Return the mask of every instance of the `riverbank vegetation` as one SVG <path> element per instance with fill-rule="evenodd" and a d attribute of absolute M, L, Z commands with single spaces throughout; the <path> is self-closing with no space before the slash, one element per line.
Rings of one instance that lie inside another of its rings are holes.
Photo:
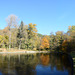
<path fill-rule="evenodd" d="M 60 51 L 67 52 L 71 52 L 75 50 L 75 25 L 70 26 L 69 25 L 68 30 L 65 34 L 63 31 L 57 31 L 54 35 L 51 31 L 50 35 L 45 35 L 39 34 L 37 29 L 36 24 L 31 23 L 27 25 L 26 26 L 22 20 L 19 26 L 19 20 L 17 16 L 15 15 L 9 15 L 6 20 L 7 25 L 4 29 L 0 29 L 0 48 L 3 48 L 7 50 L 11 50 L 12 48 L 14 49 L 23 50 L 21 49 L 28 50 L 36 50 L 34 51 L 39 50 L 46 50 L 55 51 L 62 52 Z"/>

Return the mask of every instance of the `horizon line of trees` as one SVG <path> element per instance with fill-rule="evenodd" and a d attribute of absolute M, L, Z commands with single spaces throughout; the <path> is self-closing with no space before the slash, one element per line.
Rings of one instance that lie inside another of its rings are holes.
<path fill-rule="evenodd" d="M 48 50 L 52 51 L 52 50 L 61 52 L 59 51 L 70 52 L 75 50 L 75 25 L 71 26 L 69 26 L 68 30 L 65 34 L 63 31 L 57 31 L 55 34 L 51 33 L 49 34 L 51 35 L 44 35 L 37 33 L 38 29 L 37 31 L 36 24 L 33 24 L 31 23 L 27 25 L 26 26 L 22 20 L 19 26 L 19 23 L 18 25 L 19 20 L 17 16 L 15 15 L 9 15 L 6 20 L 7 24 L 7 26 L 3 29 L 1 30 L 0 28 L 0 48 L 5 48 L 10 50 L 12 48 L 16 48 L 20 50 L 21 49 L 25 49 L 29 50 L 27 49 L 38 50 Z"/>

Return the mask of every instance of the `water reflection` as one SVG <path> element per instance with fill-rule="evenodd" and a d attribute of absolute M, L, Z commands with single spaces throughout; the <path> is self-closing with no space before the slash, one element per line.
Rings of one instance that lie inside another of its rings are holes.
<path fill-rule="evenodd" d="M 73 72 L 73 65 L 72 60 L 70 56 L 66 54 L 51 53 L 42 54 L 38 53 L 40 54 L 25 54 L 11 55 L 0 55 L 0 75 L 74 75 L 72 74 Z"/>

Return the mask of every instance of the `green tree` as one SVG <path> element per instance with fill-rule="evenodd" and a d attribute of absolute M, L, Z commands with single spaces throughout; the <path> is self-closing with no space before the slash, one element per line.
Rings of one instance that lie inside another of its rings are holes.
<path fill-rule="evenodd" d="M 7 35 L 0 35 L 0 47 L 3 47 L 4 48 L 8 46 L 8 39 L 9 39 Z"/>
<path fill-rule="evenodd" d="M 74 26 L 69 26 L 68 31 L 67 33 L 69 33 L 67 34 L 73 38 L 75 38 L 75 26 L 73 25 Z"/>
<path fill-rule="evenodd" d="M 54 48 L 55 36 L 53 33 L 50 33 L 50 50 L 53 50 Z"/>
<path fill-rule="evenodd" d="M 24 24 L 22 20 L 21 23 L 19 27 L 17 36 L 19 45 L 19 50 L 20 50 L 22 42 L 24 35 L 23 30 Z"/>
<path fill-rule="evenodd" d="M 64 39 L 63 34 L 63 32 L 61 31 L 57 31 L 56 34 L 56 39 L 55 37 L 56 41 L 55 40 L 56 44 L 57 47 L 61 45 Z"/>
<path fill-rule="evenodd" d="M 3 37 L 4 36 L 0 35 L 0 47 L 2 47 L 3 41 Z"/>

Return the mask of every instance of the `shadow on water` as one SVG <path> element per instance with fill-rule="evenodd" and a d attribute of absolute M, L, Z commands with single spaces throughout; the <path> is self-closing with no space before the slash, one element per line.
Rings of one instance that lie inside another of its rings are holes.
<path fill-rule="evenodd" d="M 73 62 L 71 56 L 63 53 L 58 54 L 60 53 L 38 53 L 36 54 L 23 54 L 19 55 L 21 54 L 15 55 L 0 55 L 0 75 L 73 75 Z"/>

